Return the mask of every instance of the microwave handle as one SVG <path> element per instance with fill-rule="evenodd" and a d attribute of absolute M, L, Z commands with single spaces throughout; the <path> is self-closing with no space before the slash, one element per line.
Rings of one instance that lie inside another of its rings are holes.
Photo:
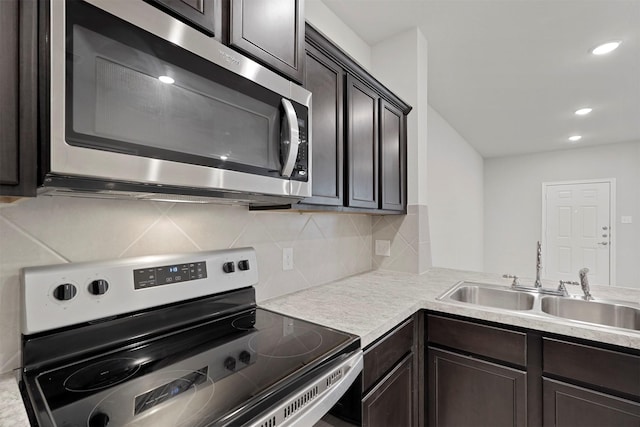
<path fill-rule="evenodd" d="M 281 173 L 282 177 L 290 177 L 293 171 L 298 154 L 299 144 L 299 130 L 296 112 L 291 102 L 288 99 L 282 98 L 282 105 L 285 113 L 283 117 L 282 124 L 284 136 L 281 142 L 282 146 L 282 149 L 286 150 L 286 156 L 283 162 Z"/>

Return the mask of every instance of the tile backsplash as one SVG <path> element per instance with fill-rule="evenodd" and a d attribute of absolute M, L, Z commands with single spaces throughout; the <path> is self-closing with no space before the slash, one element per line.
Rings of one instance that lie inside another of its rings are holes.
<path fill-rule="evenodd" d="M 407 215 L 374 216 L 372 227 L 373 240 L 386 240 L 390 242 L 390 257 L 374 255 L 373 261 L 375 269 L 380 269 L 421 274 L 432 266 L 431 246 L 428 216 L 428 209 L 426 205 L 408 205 Z"/>
<path fill-rule="evenodd" d="M 194 204 L 57 197 L 38 197 L 0 206 L 0 374 L 20 366 L 19 324 L 20 320 L 19 271 L 22 267 L 156 254 L 187 252 L 248 246 L 254 247 L 258 258 L 260 281 L 256 288 L 257 297 L 260 301 L 369 270 L 374 266 L 372 254 L 372 217 L 367 215 L 277 212 L 250 212 L 246 207 L 208 204 Z M 282 271 L 282 248 L 294 248 L 294 270 Z"/>

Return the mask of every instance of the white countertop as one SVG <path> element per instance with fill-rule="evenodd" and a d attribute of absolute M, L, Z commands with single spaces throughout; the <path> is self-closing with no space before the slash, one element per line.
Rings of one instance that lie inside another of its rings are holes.
<path fill-rule="evenodd" d="M 437 301 L 436 298 L 457 282 L 464 280 L 509 286 L 509 281 L 496 275 L 439 268 L 433 268 L 423 275 L 383 271 L 373 271 L 290 294 L 260 303 L 261 307 L 361 336 L 361 347 L 366 347 L 419 309 L 426 309 L 511 325 L 632 348 L 640 350 L 640 332 L 617 330 L 581 323 L 573 323 L 551 317 L 547 318 L 533 317 L 506 310 Z M 14 374 L 0 375 L 0 427 L 9 426 L 14 427 L 29 426 Z M 640 303 L 640 290 L 591 286 L 593 297 L 624 300 Z M 580 289 L 568 289 L 573 294 L 580 294 Z M 544 283 L 544 287 L 554 287 L 554 283 Z M 521 283 L 528 283 L 526 278 Z"/>
<path fill-rule="evenodd" d="M 555 318 L 550 316 L 540 317 L 507 310 L 438 301 L 435 299 L 457 282 L 464 280 L 509 286 L 510 281 L 493 274 L 469 272 L 432 267 L 427 273 L 420 275 L 387 271 L 373 271 L 262 302 L 261 307 L 361 336 L 362 348 L 367 346 L 402 321 L 420 309 L 425 309 L 490 321 L 632 348 L 640 350 L 640 332 L 615 329 Z M 591 286 L 591 293 L 596 298 L 623 300 L 640 303 L 640 291 L 632 289 L 597 286 Z M 569 292 L 576 295 L 582 294 L 579 287 L 570 287 Z M 544 287 L 557 288 L 556 282 L 543 282 Z M 524 284 L 529 283 L 526 278 L 520 280 Z"/>
<path fill-rule="evenodd" d="M 28 419 L 22 400 L 18 386 L 15 373 L 11 372 L 6 374 L 0 375 L 0 427 L 19 427 L 23 426 L 27 427 L 30 425 Z"/>

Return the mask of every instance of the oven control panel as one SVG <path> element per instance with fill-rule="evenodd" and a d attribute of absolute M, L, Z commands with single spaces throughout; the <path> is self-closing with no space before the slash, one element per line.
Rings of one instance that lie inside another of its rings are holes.
<path fill-rule="evenodd" d="M 134 280 L 134 288 L 139 289 L 182 282 L 207 278 L 206 262 L 202 261 L 197 262 L 146 268 L 133 270 Z"/>
<path fill-rule="evenodd" d="M 24 268 L 21 275 L 23 298 L 22 332 L 27 335 L 151 308 L 158 306 L 256 285 L 258 281 L 257 259 L 253 247 L 171 255 L 147 256 L 106 261 L 75 263 Z"/>

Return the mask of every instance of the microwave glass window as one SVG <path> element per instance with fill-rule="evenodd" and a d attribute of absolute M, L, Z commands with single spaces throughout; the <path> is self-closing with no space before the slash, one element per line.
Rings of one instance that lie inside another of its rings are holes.
<path fill-rule="evenodd" d="M 155 36 L 142 36 L 140 31 L 127 33 L 126 23 L 121 30 L 117 25 L 88 25 L 84 21 L 68 26 L 67 83 L 68 110 L 67 115 L 67 140 L 70 144 L 92 148 L 238 170 L 249 170 L 267 175 L 279 173 L 281 107 L 279 97 L 263 88 L 234 84 L 229 72 L 214 64 L 200 65 L 196 56 L 185 51 L 172 55 L 181 49 L 163 41 L 149 40 Z"/>

